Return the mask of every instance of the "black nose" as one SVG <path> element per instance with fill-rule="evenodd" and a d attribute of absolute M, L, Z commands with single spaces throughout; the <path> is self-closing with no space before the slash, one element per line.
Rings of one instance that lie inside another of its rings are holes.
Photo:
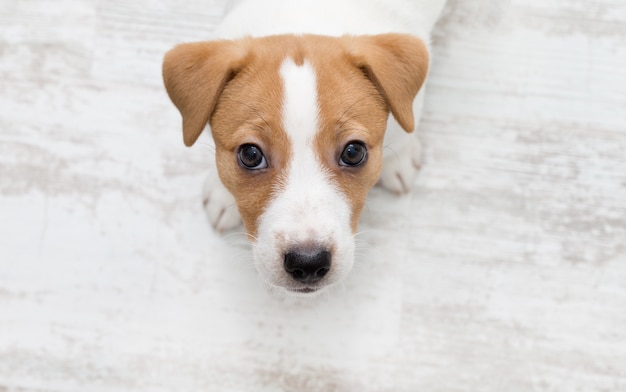
<path fill-rule="evenodd" d="M 284 269 L 296 280 L 303 283 L 313 283 L 322 279 L 328 272 L 331 266 L 331 255 L 328 250 L 316 251 L 310 253 L 293 250 L 285 254 L 284 261 Z"/>

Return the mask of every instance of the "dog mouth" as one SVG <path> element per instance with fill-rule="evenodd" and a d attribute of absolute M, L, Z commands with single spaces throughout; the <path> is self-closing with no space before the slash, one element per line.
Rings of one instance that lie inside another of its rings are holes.
<path fill-rule="evenodd" d="M 304 287 L 300 288 L 287 288 L 288 291 L 293 293 L 300 294 L 312 294 L 318 291 L 319 289 L 320 288 L 308 287 Z"/>

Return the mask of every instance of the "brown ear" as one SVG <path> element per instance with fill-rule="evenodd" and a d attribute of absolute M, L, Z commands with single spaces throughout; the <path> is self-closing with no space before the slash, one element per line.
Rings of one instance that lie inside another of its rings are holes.
<path fill-rule="evenodd" d="M 429 60 L 427 48 L 422 40 L 413 36 L 402 34 L 382 34 L 382 35 L 346 37 L 348 52 L 356 66 L 363 70 L 381 92 L 392 114 L 405 131 L 410 132 L 414 131 L 414 120 L 412 104 L 427 75 Z"/>
<path fill-rule="evenodd" d="M 225 85 L 243 66 L 248 52 L 240 41 L 211 41 L 204 42 L 183 44 L 175 47 L 166 54 L 163 63 L 163 78 L 166 89 L 171 100 L 181 113 L 183 122 L 183 137 L 185 145 L 189 146 L 193 145 L 206 125 L 215 107 L 217 100 Z"/>

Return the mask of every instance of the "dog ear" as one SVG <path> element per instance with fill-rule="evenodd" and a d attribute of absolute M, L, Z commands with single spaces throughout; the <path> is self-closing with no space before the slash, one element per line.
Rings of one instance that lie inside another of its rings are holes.
<path fill-rule="evenodd" d="M 218 98 L 227 82 L 244 66 L 247 55 L 247 50 L 241 42 L 224 40 L 183 44 L 177 46 L 168 52 L 165 56 L 162 69 L 164 82 L 168 95 L 181 114 L 183 123 L 183 138 L 186 146 L 193 145 L 205 127 L 216 105 Z"/>
<path fill-rule="evenodd" d="M 428 50 L 422 40 L 413 36 L 402 34 L 383 34 L 368 36 L 346 36 L 348 53 L 355 65 L 363 71 L 377 87 L 383 96 L 392 114 L 405 131 L 410 132 L 414 131 L 413 101 L 426 78 L 429 62 Z"/>

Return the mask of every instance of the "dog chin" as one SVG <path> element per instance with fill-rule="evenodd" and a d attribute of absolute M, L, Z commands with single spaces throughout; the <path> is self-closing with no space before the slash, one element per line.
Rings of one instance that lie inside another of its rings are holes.
<path fill-rule="evenodd" d="M 335 285 L 331 283 L 321 286 L 310 287 L 306 286 L 300 287 L 287 287 L 283 286 L 271 285 L 272 290 L 286 297 L 301 298 L 309 299 L 316 298 L 326 292 L 331 287 Z"/>

